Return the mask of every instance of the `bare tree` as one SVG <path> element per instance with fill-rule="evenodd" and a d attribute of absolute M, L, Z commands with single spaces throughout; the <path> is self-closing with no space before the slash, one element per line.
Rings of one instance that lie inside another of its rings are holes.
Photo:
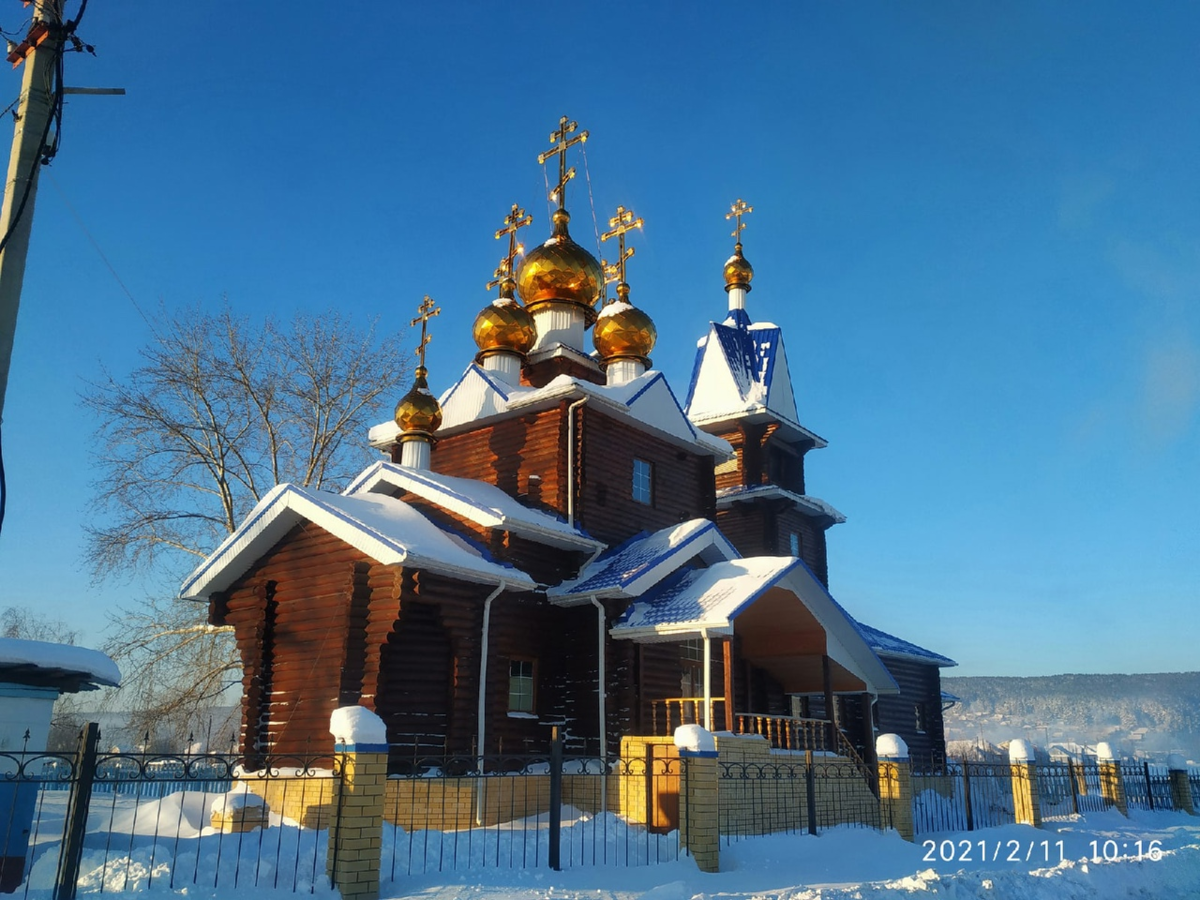
<path fill-rule="evenodd" d="M 94 459 L 99 471 L 94 505 L 98 522 L 88 533 L 88 556 L 98 578 L 144 570 L 176 582 L 228 535 L 265 493 L 280 481 L 337 490 L 369 460 L 365 431 L 381 410 L 397 398 L 409 371 L 399 334 L 377 339 L 373 328 L 358 329 L 338 314 L 298 316 L 284 327 L 270 318 L 259 325 L 226 309 L 215 315 L 193 308 L 163 314 L 150 343 L 141 350 L 142 364 L 123 379 L 106 373 L 82 398 L 98 419 Z M 206 625 L 206 608 L 176 598 L 151 597 L 114 619 L 114 636 L 104 649 L 125 664 L 125 694 L 146 719 L 133 728 L 187 721 L 195 708 L 213 701 L 229 685 L 240 665 L 227 630 Z"/>

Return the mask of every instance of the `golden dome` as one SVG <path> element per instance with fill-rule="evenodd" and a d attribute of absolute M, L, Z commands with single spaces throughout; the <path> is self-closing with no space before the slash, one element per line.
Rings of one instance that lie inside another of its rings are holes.
<path fill-rule="evenodd" d="M 431 434 L 441 426 L 442 414 L 437 399 L 428 391 L 427 379 L 427 369 L 423 366 L 418 366 L 415 375 L 414 386 L 398 403 L 395 409 L 395 421 L 403 433 L 416 432 Z"/>
<path fill-rule="evenodd" d="M 588 251 L 574 242 L 568 234 L 567 225 L 571 216 L 563 209 L 558 209 L 553 215 L 554 232 L 548 240 L 525 255 L 520 264 L 517 274 L 517 290 L 526 307 L 532 307 L 550 301 L 568 302 L 580 305 L 590 313 L 589 319 L 594 319 L 594 307 L 603 283 L 603 276 L 600 264 Z"/>
<path fill-rule="evenodd" d="M 739 241 L 735 246 L 735 253 L 726 262 L 724 268 L 724 275 L 727 291 L 736 287 L 748 291 L 752 289 L 750 283 L 754 274 L 753 268 L 742 252 L 742 246 Z"/>
<path fill-rule="evenodd" d="M 594 326 L 593 335 L 594 346 L 605 361 L 623 358 L 637 358 L 646 362 L 656 343 L 657 331 L 652 319 L 644 312 L 630 303 L 626 298 L 628 291 L 626 286 L 625 295 L 603 307 Z"/>
<path fill-rule="evenodd" d="M 473 327 L 473 337 L 481 352 L 504 350 L 526 355 L 536 342 L 536 331 L 531 314 L 508 293 L 485 307 L 476 317 Z"/>

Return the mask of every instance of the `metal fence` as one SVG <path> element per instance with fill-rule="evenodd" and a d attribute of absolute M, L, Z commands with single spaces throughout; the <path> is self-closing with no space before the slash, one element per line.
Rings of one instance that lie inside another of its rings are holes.
<path fill-rule="evenodd" d="M 677 835 L 681 762 L 678 758 L 645 759 L 554 758 L 550 755 L 510 755 L 481 757 L 428 757 L 389 779 L 385 800 L 381 881 L 403 876 L 484 867 L 521 868 L 537 867 L 636 866 L 676 860 L 680 854 Z"/>
<path fill-rule="evenodd" d="M 719 833 L 727 844 L 752 836 L 784 832 L 817 834 L 826 829 L 841 825 L 878 829 L 885 826 L 872 778 L 850 759 L 810 753 L 776 756 L 769 762 L 722 762 L 718 763 Z"/>
<path fill-rule="evenodd" d="M 917 834 L 969 830 L 1015 823 L 1015 809 L 1012 788 L 1012 773 L 1010 764 L 944 760 L 928 760 L 920 762 L 913 760 L 913 816 L 914 830 Z"/>
<path fill-rule="evenodd" d="M 88 754 L 0 753 L 0 815 L 5 815 L 3 864 L 0 868 L 0 889 L 11 894 L 50 891 L 57 900 L 68 900 L 77 893 L 106 893 L 162 887 L 176 890 L 191 885 L 216 888 L 265 887 L 311 892 L 324 876 L 325 835 L 286 817 L 289 791 L 323 789 L 332 796 L 333 760 L 263 759 L 250 770 L 239 757 L 220 755 L 96 754 L 94 735 Z M 275 800 L 269 811 L 262 798 L 268 786 Z"/>

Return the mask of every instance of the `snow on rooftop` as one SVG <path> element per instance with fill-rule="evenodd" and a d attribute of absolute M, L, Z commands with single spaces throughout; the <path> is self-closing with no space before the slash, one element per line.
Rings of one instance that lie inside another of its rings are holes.
<path fill-rule="evenodd" d="M 443 419 L 439 434 L 448 434 L 474 427 L 487 420 L 554 405 L 561 400 L 587 398 L 608 413 L 678 445 L 686 446 L 724 459 L 732 456 L 732 448 L 724 441 L 693 428 L 661 371 L 651 370 L 623 385 L 600 385 L 564 374 L 557 376 L 541 388 L 508 384 L 497 379 L 475 363 L 439 398 Z M 392 421 L 373 426 L 368 437 L 373 447 L 384 448 L 395 440 L 397 429 Z"/>
<path fill-rule="evenodd" d="M 230 586 L 299 521 L 312 522 L 378 562 L 423 568 L 471 581 L 496 584 L 503 580 L 514 589 L 530 589 L 536 583 L 519 569 L 490 561 L 460 538 L 442 530 L 410 505 L 381 493 L 347 496 L 285 484 L 270 490 L 238 528 L 185 580 L 179 594 L 186 598 L 201 598 Z"/>
<path fill-rule="evenodd" d="M 728 508 L 738 501 L 761 497 L 776 497 L 789 500 L 800 510 L 809 514 L 828 516 L 836 524 L 843 524 L 847 518 L 829 503 L 813 496 L 797 494 L 773 484 L 759 484 L 757 485 L 738 485 L 717 490 L 716 495 L 718 509 Z"/>
<path fill-rule="evenodd" d="M 703 569 L 688 569 L 635 601 L 622 616 L 612 631 L 665 627 L 728 629 L 734 616 L 789 569 L 800 564 L 798 560 L 786 557 L 755 557 L 717 563 Z"/>
<path fill-rule="evenodd" d="M 483 526 L 506 530 L 561 547 L 593 552 L 605 545 L 555 515 L 527 507 L 495 485 L 474 479 L 462 478 L 381 461 L 365 469 L 342 494 L 349 496 L 360 496 L 375 493 L 387 494 L 397 490 L 410 492 Z"/>
<path fill-rule="evenodd" d="M 0 680 L 18 680 L 13 677 L 14 671 L 26 670 L 40 676 L 82 676 L 81 680 L 88 685 L 80 689 L 87 690 L 100 686 L 119 686 L 121 678 L 120 670 L 110 657 L 97 650 L 66 644 L 10 638 L 0 638 Z"/>
<path fill-rule="evenodd" d="M 860 622 L 855 621 L 857 628 L 874 651 L 879 654 L 934 664 L 939 667 L 948 667 L 957 666 L 957 662 L 947 657 Z M 948 699 L 957 701 L 959 698 L 947 694 Z"/>
<path fill-rule="evenodd" d="M 781 329 L 770 323 L 752 324 L 744 310 L 733 310 L 723 323 L 710 323 L 709 334 L 699 342 L 685 407 L 688 418 L 698 424 L 713 423 L 766 413 L 820 448 L 826 446 L 826 441 L 800 425 Z"/>
<path fill-rule="evenodd" d="M 578 577 L 548 590 L 547 594 L 552 599 L 584 598 L 594 594 L 604 596 L 637 596 L 697 555 L 710 562 L 735 558 L 739 555 L 713 522 L 705 519 L 695 519 L 654 532 L 639 534 L 610 550 L 585 567 Z"/>

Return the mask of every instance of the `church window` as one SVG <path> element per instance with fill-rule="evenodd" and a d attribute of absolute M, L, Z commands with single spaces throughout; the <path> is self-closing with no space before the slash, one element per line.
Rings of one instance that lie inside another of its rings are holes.
<path fill-rule="evenodd" d="M 633 462 L 633 471 L 632 494 L 634 500 L 651 506 L 653 499 L 653 465 L 648 461 L 635 458 Z"/>
<path fill-rule="evenodd" d="M 915 706 L 915 725 L 917 733 L 926 733 L 928 723 L 927 718 L 927 709 L 925 703 L 917 703 Z"/>
<path fill-rule="evenodd" d="M 794 557 L 799 557 L 801 554 L 801 544 L 800 535 L 796 532 L 791 532 L 789 535 L 789 554 Z"/>
<path fill-rule="evenodd" d="M 535 705 L 534 699 L 535 665 L 534 660 L 519 660 L 515 659 L 510 661 L 509 682 L 509 703 L 508 708 L 510 712 L 534 713 Z"/>

